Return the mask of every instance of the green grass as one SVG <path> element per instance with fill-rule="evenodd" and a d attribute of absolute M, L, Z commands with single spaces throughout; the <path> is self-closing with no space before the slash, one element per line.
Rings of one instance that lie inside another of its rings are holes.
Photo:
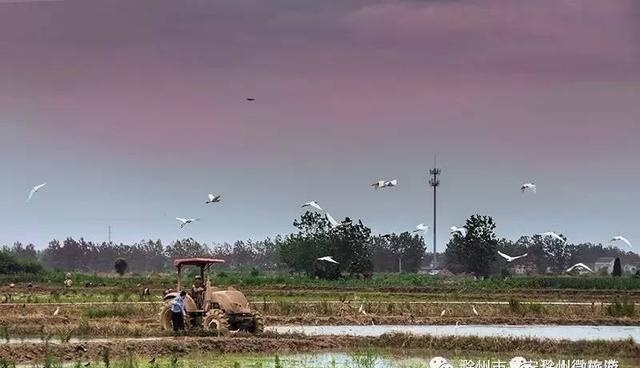
<path fill-rule="evenodd" d="M 89 319 L 114 318 L 129 318 L 133 316 L 137 316 L 151 313 L 150 312 L 150 308 L 141 309 L 140 306 L 128 304 L 112 304 L 114 305 L 98 306 L 84 310 L 82 316 Z"/>
<path fill-rule="evenodd" d="M 240 286 L 271 287 L 295 286 L 300 287 L 363 288 L 429 288 L 446 290 L 459 289 L 511 290 L 516 289 L 567 289 L 590 290 L 640 290 L 640 278 L 626 277 L 613 278 L 606 276 L 528 276 L 508 278 L 489 278 L 482 280 L 475 280 L 468 278 L 450 278 L 413 274 L 389 274 L 379 273 L 368 279 L 350 278 L 346 277 L 336 280 L 319 280 L 305 276 L 271 272 L 242 272 L 220 271 L 213 275 L 213 284 L 224 287 L 229 285 Z M 119 288 L 132 292 L 137 284 L 161 289 L 175 286 L 175 274 L 168 273 L 152 277 L 141 276 L 121 277 L 117 276 L 101 277 L 96 275 L 75 273 L 73 279 L 75 288 L 82 287 L 87 283 Z M 53 285 L 62 285 L 65 273 L 49 271 L 38 275 L 0 275 L 0 283 L 38 282 Z"/>
<path fill-rule="evenodd" d="M 636 315 L 635 308 L 635 304 L 627 298 L 621 299 L 616 298 L 612 303 L 608 305 L 606 310 L 609 315 L 613 317 L 632 317 Z"/>

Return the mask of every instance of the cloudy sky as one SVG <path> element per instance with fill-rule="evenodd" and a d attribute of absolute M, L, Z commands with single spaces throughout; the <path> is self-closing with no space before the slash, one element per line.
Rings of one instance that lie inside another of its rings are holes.
<path fill-rule="evenodd" d="M 114 241 L 131 242 L 146 238 L 169 240 L 189 236 L 211 243 L 291 233 L 302 202 L 316 199 L 336 217 L 360 218 L 378 232 L 402 231 L 431 220 L 431 198 L 426 175 L 436 153 L 443 170 L 439 201 L 439 248 L 446 242 L 450 225 L 462 225 L 469 214 L 492 214 L 498 225 L 498 235 L 511 238 L 543 231 L 563 232 L 572 241 L 603 242 L 621 233 L 640 246 L 640 165 L 640 3 L 634 0 L 472 0 L 372 1 L 228 0 L 0 1 L 0 243 L 32 242 L 42 248 L 51 238 L 80 237 L 103 242 L 111 223 Z M 400 184 L 395 190 L 374 192 L 369 185 L 373 180 L 397 178 Z M 45 181 L 49 184 L 30 204 L 24 204 L 30 187 Z M 203 205 L 208 192 L 221 193 L 225 200 L 216 208 Z M 201 217 L 203 221 L 180 231 L 175 217 Z M 518 186 L 531 180 L 538 185 L 538 195 L 521 195 Z"/>

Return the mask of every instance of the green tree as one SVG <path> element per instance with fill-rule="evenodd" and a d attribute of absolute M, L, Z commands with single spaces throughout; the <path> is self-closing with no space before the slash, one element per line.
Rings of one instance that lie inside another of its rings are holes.
<path fill-rule="evenodd" d="M 616 258 L 614 262 L 614 264 L 612 272 L 612 276 L 617 277 L 621 277 L 622 275 L 622 270 L 620 258 Z"/>
<path fill-rule="evenodd" d="M 370 230 L 359 221 L 355 224 L 347 219 L 339 227 L 332 227 L 324 216 L 314 212 L 306 212 L 299 220 L 295 220 L 293 224 L 299 229 L 298 233 L 290 235 L 278 243 L 278 249 L 281 261 L 287 265 L 292 272 L 303 272 L 311 276 L 333 279 L 338 278 L 343 273 L 368 275 L 372 273 L 373 265 L 372 261 L 373 251 L 370 239 Z M 340 264 L 335 264 L 317 261 L 317 257 L 332 256 Z"/>
<path fill-rule="evenodd" d="M 491 216 L 473 215 L 466 222 L 464 227 L 466 231 L 465 235 L 455 233 L 449 243 L 445 254 L 445 258 L 447 266 L 451 271 L 456 272 L 464 271 L 479 276 L 489 276 L 492 264 L 496 259 L 498 244 L 498 240 L 495 235 L 494 231 L 496 226 Z"/>
<path fill-rule="evenodd" d="M 548 236 L 549 237 L 537 237 L 536 240 L 542 242 L 542 246 L 546 259 L 546 263 L 554 273 L 561 273 L 571 265 L 576 253 L 576 245 L 566 243 L 566 237 L 561 234 L 559 236 L 565 241 Z"/>
<path fill-rule="evenodd" d="M 128 264 L 126 260 L 122 258 L 117 258 L 114 264 L 115 271 L 121 276 L 123 276 L 126 272 L 128 268 Z"/>

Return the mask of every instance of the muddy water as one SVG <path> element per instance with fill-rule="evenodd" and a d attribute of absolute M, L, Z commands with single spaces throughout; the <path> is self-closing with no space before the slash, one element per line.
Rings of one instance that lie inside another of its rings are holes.
<path fill-rule="evenodd" d="M 431 325 L 395 325 L 359 326 L 274 326 L 266 327 L 265 331 L 283 334 L 302 334 L 310 336 L 325 336 L 329 335 L 369 337 L 378 337 L 384 334 L 401 333 L 407 333 L 417 335 L 448 336 L 510 337 L 567 340 L 573 341 L 588 340 L 618 340 L 633 339 L 636 343 L 640 343 L 640 326 L 561 326 L 539 325 L 469 325 L 451 326 L 443 325 L 439 326 Z M 69 343 L 89 342 L 105 343 L 118 340 L 133 341 L 159 341 L 173 338 L 170 337 L 144 337 L 140 338 L 71 338 Z M 42 338 L 30 338 L 26 337 L 0 341 L 0 345 L 23 343 L 43 343 Z M 55 339 L 50 339 L 50 343 L 60 343 Z"/>
<path fill-rule="evenodd" d="M 279 333 L 299 333 L 312 336 L 327 335 L 343 335 L 375 337 L 390 333 L 409 333 L 419 335 L 446 336 L 512 337 L 526 337 L 546 339 L 558 339 L 575 341 L 584 340 L 621 340 L 631 338 L 636 342 L 640 344 L 640 326 L 619 327 L 615 326 L 560 326 L 538 325 L 507 326 L 493 325 L 431 326 L 382 325 L 378 326 L 274 326 L 266 329 Z"/>

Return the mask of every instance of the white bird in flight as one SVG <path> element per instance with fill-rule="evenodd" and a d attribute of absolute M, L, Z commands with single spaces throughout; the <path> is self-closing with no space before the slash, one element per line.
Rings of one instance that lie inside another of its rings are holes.
<path fill-rule="evenodd" d="M 395 180 L 387 181 L 378 181 L 372 184 L 372 185 L 376 190 L 388 187 L 393 187 L 397 186 L 398 182 L 397 179 L 393 179 Z"/>
<path fill-rule="evenodd" d="M 213 203 L 217 203 L 221 201 L 221 195 L 218 195 L 208 194 L 208 198 L 210 198 L 204 203 L 208 204 Z"/>
<path fill-rule="evenodd" d="M 551 237 L 555 239 L 559 240 L 564 243 L 566 240 L 557 234 L 553 232 L 546 232 L 541 234 L 539 234 L 545 237 Z"/>
<path fill-rule="evenodd" d="M 472 305 L 472 309 L 473 313 L 477 316 L 479 316 L 479 314 L 477 310 L 474 305 Z"/>
<path fill-rule="evenodd" d="M 441 312 L 440 316 L 443 317 L 446 313 L 446 309 L 443 309 Z"/>
<path fill-rule="evenodd" d="M 632 246 L 629 240 L 622 236 L 616 236 L 612 238 L 610 242 L 613 243 L 618 242 L 622 242 L 626 244 L 627 246 L 632 247 Z"/>
<path fill-rule="evenodd" d="M 577 263 L 566 270 L 566 272 L 570 272 L 576 268 L 582 268 L 590 272 L 592 272 L 594 271 L 583 263 Z"/>
<path fill-rule="evenodd" d="M 460 234 L 461 236 L 465 236 L 466 230 L 463 228 L 459 228 L 455 226 L 452 226 L 450 229 L 452 235 L 456 233 Z"/>
<path fill-rule="evenodd" d="M 28 202 L 32 199 L 33 195 L 45 186 L 46 186 L 47 183 L 44 183 L 33 187 L 30 192 L 28 196 L 27 202 Z"/>
<path fill-rule="evenodd" d="M 525 193 L 526 191 L 530 191 L 534 193 L 538 192 L 537 191 L 537 186 L 533 183 L 526 183 L 522 185 L 520 189 L 521 189 L 522 193 Z"/>
<path fill-rule="evenodd" d="M 188 219 L 175 217 L 177 218 L 175 219 L 181 222 L 180 228 L 182 228 L 186 225 L 196 221 L 200 221 L 200 219 Z"/>
<path fill-rule="evenodd" d="M 331 257 L 333 256 L 327 256 L 323 257 L 317 258 L 317 260 L 322 261 L 328 262 L 331 263 L 338 264 L 340 263 L 336 261 Z"/>
<path fill-rule="evenodd" d="M 53 316 L 57 316 L 60 312 L 60 308 L 59 307 L 53 312 Z"/>
<path fill-rule="evenodd" d="M 422 224 L 417 225 L 415 230 L 412 231 L 412 233 L 420 232 L 424 232 L 428 231 L 429 227 L 421 223 Z"/>
<path fill-rule="evenodd" d="M 325 215 L 327 219 L 329 222 L 331 228 L 334 228 L 340 226 L 341 224 L 339 223 L 327 212 Z"/>
<path fill-rule="evenodd" d="M 526 253 L 522 255 L 513 257 L 498 251 L 497 253 L 502 257 L 509 263 L 521 258 L 525 257 L 529 254 L 527 253 Z"/>
<path fill-rule="evenodd" d="M 304 203 L 301 207 L 301 208 L 310 207 L 314 208 L 320 211 L 324 211 L 323 210 L 320 206 L 316 201 L 312 201 L 310 202 Z"/>

